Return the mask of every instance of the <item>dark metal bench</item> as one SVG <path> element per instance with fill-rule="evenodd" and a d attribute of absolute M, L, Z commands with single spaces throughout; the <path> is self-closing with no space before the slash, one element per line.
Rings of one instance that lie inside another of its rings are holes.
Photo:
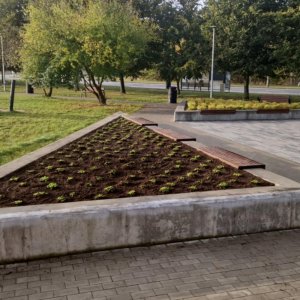
<path fill-rule="evenodd" d="M 268 102 L 285 103 L 291 103 L 291 99 L 290 96 L 286 95 L 262 95 L 258 98 L 260 102 Z"/>

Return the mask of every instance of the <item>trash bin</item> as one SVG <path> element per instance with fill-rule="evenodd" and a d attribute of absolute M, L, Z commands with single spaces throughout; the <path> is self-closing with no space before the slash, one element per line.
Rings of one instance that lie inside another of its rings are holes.
<path fill-rule="evenodd" d="M 224 83 L 221 83 L 220 86 L 220 92 L 224 92 L 225 91 L 225 87 Z"/>
<path fill-rule="evenodd" d="M 34 89 L 32 85 L 27 83 L 26 88 L 26 93 L 29 94 L 34 94 Z"/>
<path fill-rule="evenodd" d="M 172 87 L 172 85 L 169 89 L 168 95 L 169 101 L 169 103 L 177 103 L 177 89 L 176 87 Z"/>

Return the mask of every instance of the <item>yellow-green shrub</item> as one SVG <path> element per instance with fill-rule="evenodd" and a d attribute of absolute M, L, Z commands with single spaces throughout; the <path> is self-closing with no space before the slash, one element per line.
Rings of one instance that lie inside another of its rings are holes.
<path fill-rule="evenodd" d="M 294 103 L 290 104 L 286 103 L 275 103 L 267 102 L 249 101 L 235 100 L 231 99 L 227 100 L 206 99 L 196 100 L 188 100 L 187 106 L 189 110 L 199 110 L 212 109 L 210 110 L 217 109 L 221 110 L 228 109 L 236 109 L 238 110 L 249 109 L 300 109 L 300 103 Z"/>

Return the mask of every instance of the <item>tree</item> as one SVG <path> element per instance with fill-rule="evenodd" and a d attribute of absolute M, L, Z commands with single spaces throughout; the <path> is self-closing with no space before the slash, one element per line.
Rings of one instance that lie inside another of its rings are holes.
<path fill-rule="evenodd" d="M 0 35 L 2 35 L 4 43 L 5 63 L 7 68 L 15 70 L 19 70 L 19 50 L 21 45 L 20 30 L 24 24 L 26 19 L 25 9 L 29 0 L 9 0 L 11 1 L 4 0 L 0 0 Z"/>
<path fill-rule="evenodd" d="M 57 87 L 63 84 L 68 85 L 72 81 L 72 77 L 74 70 L 67 61 L 63 63 L 61 62 L 61 58 L 56 55 L 56 45 L 54 43 L 54 37 L 52 32 L 50 31 L 52 19 L 48 16 L 46 2 L 36 0 L 35 5 L 30 5 L 28 10 L 30 17 L 30 23 L 26 25 L 26 29 L 23 35 L 23 46 L 20 52 L 23 70 L 23 77 L 34 85 L 42 88 L 46 97 L 52 97 L 52 92 L 54 87 Z"/>
<path fill-rule="evenodd" d="M 288 1 L 285 7 L 281 11 L 276 14 L 276 20 L 279 24 L 278 29 L 281 42 L 281 46 L 277 48 L 276 53 L 280 62 L 280 73 L 288 74 L 289 73 L 293 73 L 298 76 L 300 76 L 300 50 L 299 46 L 300 42 L 300 5 L 298 1 Z"/>
<path fill-rule="evenodd" d="M 149 46 L 149 50 L 152 64 L 158 71 L 160 78 L 166 81 L 166 87 L 168 88 L 173 80 L 176 80 L 179 92 L 179 83 L 182 77 L 187 75 L 190 77 L 195 76 L 200 77 L 206 66 L 205 59 L 203 37 L 201 31 L 201 25 L 202 21 L 199 9 L 198 1 L 194 0 L 181 0 L 177 1 L 157 0 L 149 0 L 145 1 L 137 0 L 133 0 L 133 4 L 137 10 L 141 19 L 148 19 L 156 25 L 157 40 Z"/>
<path fill-rule="evenodd" d="M 95 95 L 101 104 L 106 104 L 106 98 L 101 86 L 105 78 L 117 76 L 131 65 L 135 59 L 143 53 L 147 42 L 152 38 L 150 25 L 146 22 L 141 22 L 135 13 L 130 4 L 122 4 L 115 0 L 109 1 L 84 0 L 70 1 L 66 0 L 51 4 L 46 1 L 40 0 L 38 4 L 34 3 L 29 6 L 29 24 L 25 26 L 23 60 L 25 73 L 29 75 L 30 71 L 26 62 L 33 60 L 40 62 L 43 57 L 47 57 L 47 63 L 40 63 L 44 75 L 50 67 L 61 81 L 63 75 L 68 82 L 74 73 L 78 71 L 86 89 Z M 33 47 L 32 51 L 28 51 L 32 41 L 37 38 L 37 47 Z M 47 8 L 40 3 L 48 3 Z"/>
<path fill-rule="evenodd" d="M 275 12 L 280 11 L 285 4 L 285 0 L 272 1 L 264 0 L 242 0 L 238 1 L 222 0 L 207 0 L 204 9 L 204 14 L 206 21 L 206 27 L 208 32 L 209 26 L 216 25 L 216 65 L 223 71 L 229 71 L 242 75 L 244 79 L 244 98 L 249 100 L 249 86 L 250 76 L 256 75 L 261 76 L 272 76 L 274 71 L 278 65 L 278 61 L 275 54 L 276 48 L 280 45 L 280 41 L 278 33 L 278 24 L 275 17 Z"/>

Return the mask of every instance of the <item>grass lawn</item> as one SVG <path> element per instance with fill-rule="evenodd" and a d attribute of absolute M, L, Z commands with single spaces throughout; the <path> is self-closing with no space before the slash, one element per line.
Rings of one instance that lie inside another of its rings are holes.
<path fill-rule="evenodd" d="M 141 104 L 122 104 L 121 102 L 112 104 L 105 107 L 99 105 L 97 101 L 93 100 L 81 100 L 49 99 L 39 96 L 28 96 L 16 94 L 15 103 L 15 108 L 16 112 L 12 113 L 0 111 L 0 164 L 3 164 L 54 141 L 97 121 L 113 113 L 120 111 L 131 113 L 139 109 Z M 8 94 L 0 93 L 0 110 L 8 110 Z"/>

